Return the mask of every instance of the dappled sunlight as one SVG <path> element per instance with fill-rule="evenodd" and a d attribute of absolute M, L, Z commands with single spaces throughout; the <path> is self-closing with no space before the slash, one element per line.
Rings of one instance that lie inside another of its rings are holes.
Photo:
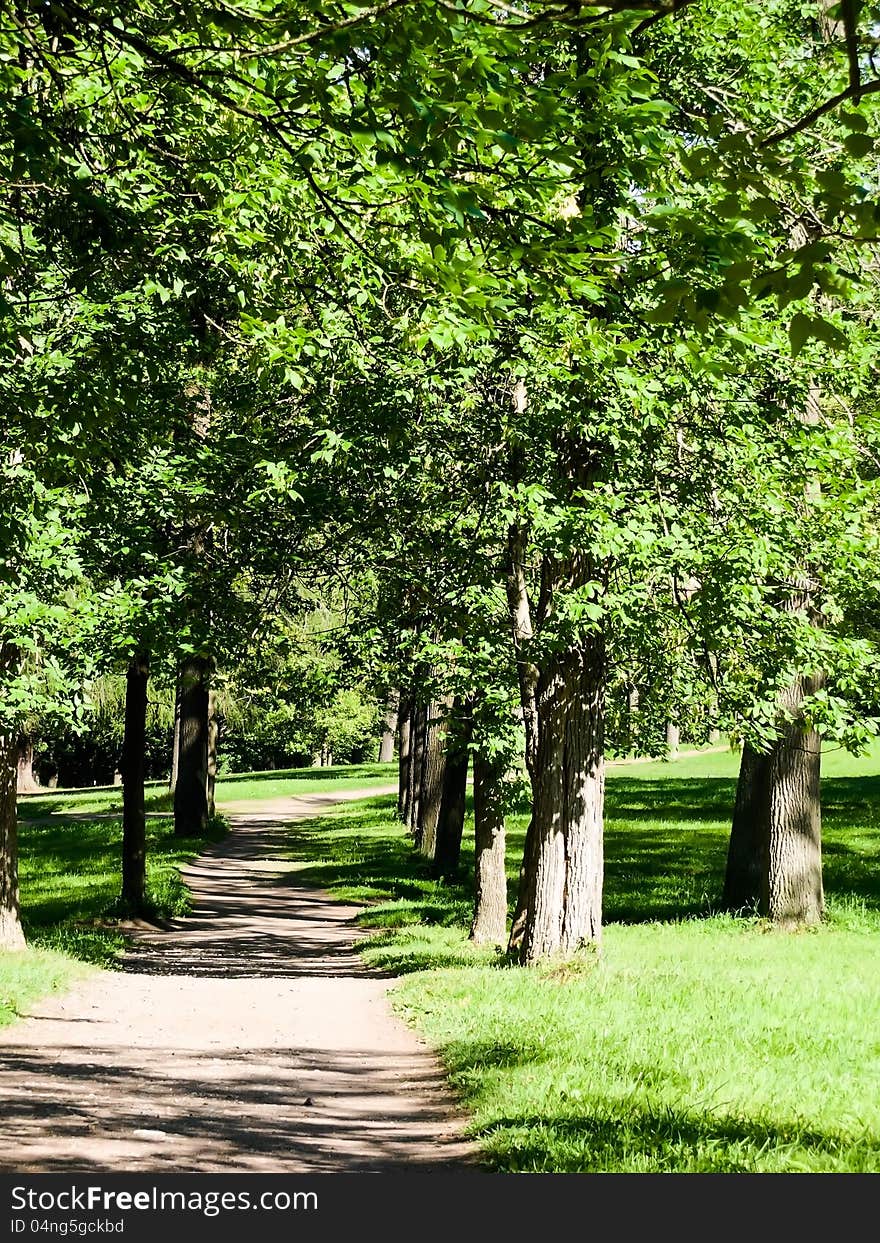
<path fill-rule="evenodd" d="M 793 936 L 717 912 L 735 781 L 723 775 L 689 776 L 648 765 L 609 772 L 607 784 L 605 938 L 602 955 L 520 971 L 500 948 L 469 943 L 474 845 L 467 831 L 458 876 L 439 881 L 396 816 L 394 794 L 351 788 L 237 801 L 233 832 L 185 866 L 189 905 L 163 929 L 135 932 L 121 973 L 75 1012 L 38 1002 L 33 1019 L 11 1028 L 1 1053 L 0 1087 L 31 1169 L 69 1170 L 71 1147 L 87 1143 L 97 1169 L 393 1169 L 399 1161 L 425 1170 L 471 1158 L 435 1061 L 404 1032 L 397 1053 L 371 1024 L 385 1011 L 385 990 L 396 975 L 394 1002 L 440 1049 L 455 1088 L 473 1113 L 472 1133 L 496 1170 L 706 1170 L 873 1169 L 880 1158 L 880 1119 L 870 1087 L 875 1063 L 866 1016 L 880 1015 L 877 981 L 861 967 L 865 934 L 880 926 L 879 778 L 851 773 L 825 782 L 825 878 L 831 916 L 825 927 Z M 31 918 L 61 930 L 114 898 L 118 830 L 106 820 L 55 817 L 24 826 L 34 852 L 26 887 Z M 159 819 L 150 823 L 155 866 L 174 868 L 198 843 L 177 844 Z M 509 896 L 512 905 L 527 819 L 525 805 L 508 819 Z M 81 927 L 73 933 L 74 951 L 107 932 Z M 818 1016 L 810 1031 L 791 1036 L 804 1009 Z M 19 1091 L 22 1071 L 34 1091 Z"/>
<path fill-rule="evenodd" d="M 0 1102 L 8 1144 L 0 1169 L 23 1171 L 147 1170 L 255 1172 L 474 1168 L 474 1156 L 436 1060 L 387 1008 L 388 971 L 358 953 L 366 934 L 357 922 L 362 908 L 331 901 L 319 890 L 291 886 L 291 862 L 303 817 L 326 808 L 332 798 L 319 794 L 241 809 L 228 835 L 182 869 L 189 892 L 187 913 L 160 929 L 129 929 L 130 948 L 117 973 L 96 973 L 70 996 L 35 1002 L 28 1017 L 0 1035 Z"/>
<path fill-rule="evenodd" d="M 190 1051 L 175 1044 L 107 1043 L 99 1020 L 83 1019 L 80 1041 L 66 1039 L 62 1050 L 9 1037 L 0 1044 L 0 1085 L 5 1133 L 15 1141 L 0 1157 L 0 1171 L 81 1173 L 85 1162 L 91 1172 L 290 1172 L 383 1171 L 406 1167 L 429 1171 L 466 1157 L 468 1149 L 454 1137 L 446 1095 L 433 1058 L 427 1053 L 387 1051 L 353 1037 L 350 1047 L 227 1045 L 212 1035 L 218 1028 L 215 994 L 198 1016 L 205 1039 Z M 53 1019 L 42 1019 L 39 1012 L 26 1029 L 33 1036 L 41 1036 Z M 277 1004 L 276 998 L 253 993 L 250 1005 Z M 200 1008 L 200 996 L 191 984 L 188 1005 Z"/>

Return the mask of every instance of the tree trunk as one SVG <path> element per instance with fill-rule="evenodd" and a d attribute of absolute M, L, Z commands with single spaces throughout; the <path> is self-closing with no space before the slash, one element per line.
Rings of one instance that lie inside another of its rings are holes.
<path fill-rule="evenodd" d="M 419 807 L 424 755 L 426 708 L 418 703 L 414 708 L 411 732 L 411 750 L 408 785 L 408 818 L 407 823 L 414 836 L 418 839 L 419 827 Z"/>
<path fill-rule="evenodd" d="M 438 826 L 446 760 L 445 745 L 446 725 L 436 718 L 440 705 L 433 704 L 426 711 L 426 723 L 418 817 L 419 849 L 429 859 L 435 859 Z"/>
<path fill-rule="evenodd" d="M 207 797 L 208 739 L 208 679 L 209 661 L 203 657 L 187 657 L 181 668 L 180 715 L 180 737 L 178 753 L 178 774 L 174 797 L 175 836 L 198 836 L 206 832 L 208 819 Z"/>
<path fill-rule="evenodd" d="M 144 914 L 146 902 L 146 837 L 144 784 L 145 772 L 145 750 L 149 659 L 147 653 L 138 653 L 131 662 L 127 671 L 123 749 L 121 765 L 123 785 L 122 902 L 130 913 L 140 915 Z"/>
<path fill-rule="evenodd" d="M 512 627 L 525 740 L 525 764 L 534 788 L 537 758 L 539 729 L 536 697 L 539 674 L 538 668 L 530 658 L 530 649 L 534 636 L 530 601 L 525 573 L 527 534 L 519 524 L 512 524 L 508 532 L 506 591 Z M 530 878 L 536 867 L 537 847 L 534 807 L 527 829 L 519 875 L 517 901 L 510 933 L 509 950 L 521 952 L 526 921 Z"/>
<path fill-rule="evenodd" d="M 209 817 L 215 815 L 215 792 L 217 769 L 217 755 L 219 735 L 219 725 L 217 710 L 216 692 L 209 689 L 208 700 L 207 767 L 206 792 L 206 803 Z"/>
<path fill-rule="evenodd" d="M 821 808 L 820 783 L 821 739 L 815 730 L 806 728 L 801 705 L 805 696 L 817 689 L 822 677 L 796 679 L 781 699 L 780 735 L 768 754 L 760 754 L 746 744 L 743 750 L 728 856 L 723 901 L 725 908 L 732 911 L 755 911 L 785 928 L 819 923 L 824 912 L 821 846 Z"/>
<path fill-rule="evenodd" d="M 407 701 L 401 704 L 399 719 L 398 760 L 398 801 L 397 808 L 399 818 L 406 823 L 409 817 L 409 811 L 412 720 L 412 704 Z"/>
<path fill-rule="evenodd" d="M 723 907 L 732 912 L 748 911 L 756 912 L 760 903 L 761 880 L 761 856 L 766 835 L 766 816 L 769 799 L 769 756 L 757 751 L 746 741 L 743 745 L 728 852 L 723 897 Z"/>
<path fill-rule="evenodd" d="M 804 697 L 816 688 L 816 681 L 799 677 L 783 700 L 783 707 L 796 718 L 787 723 L 782 736 L 770 754 L 768 824 L 766 862 L 762 869 L 760 912 L 784 928 L 819 923 L 824 913 L 821 843 L 821 807 L 820 784 L 821 738 L 815 730 L 805 728 L 801 707 Z"/>
<path fill-rule="evenodd" d="M 26 948 L 20 917 L 18 877 L 17 820 L 17 739 L 14 733 L 0 734 L 0 950 L 15 951 Z"/>
<path fill-rule="evenodd" d="M 508 950 L 521 952 L 528 910 L 530 877 L 534 874 L 537 863 L 538 843 L 536 833 L 536 823 L 533 805 L 525 836 L 522 859 L 520 865 L 517 889 L 517 898 L 510 932 Z"/>
<path fill-rule="evenodd" d="M 666 759 L 671 762 L 677 760 L 678 756 L 680 741 L 680 729 L 678 723 L 672 719 L 668 719 L 666 723 L 665 732 Z"/>
<path fill-rule="evenodd" d="M 638 749 L 640 692 L 638 686 L 634 683 L 628 683 L 626 699 L 627 705 L 627 749 L 630 754 L 636 754 Z"/>
<path fill-rule="evenodd" d="M 470 938 L 478 943 L 504 943 L 507 924 L 507 887 L 505 863 L 505 822 L 501 784 L 504 768 L 503 761 L 494 763 L 478 752 L 474 756 L 475 874 L 475 906 Z"/>
<path fill-rule="evenodd" d="M 386 709 L 384 720 L 384 726 L 379 745 L 378 762 L 383 763 L 393 762 L 395 734 L 397 729 L 398 715 L 399 695 L 395 692 L 389 699 Z"/>
<path fill-rule="evenodd" d="M 34 744 L 33 737 L 22 733 L 17 740 L 17 792 L 21 793 L 34 791 L 40 788 L 34 774 Z"/>
<path fill-rule="evenodd" d="M 179 764 L 181 706 L 181 684 L 180 669 L 178 668 L 175 684 L 174 720 L 171 770 L 169 782 L 169 791 L 173 794 L 176 788 Z"/>
<path fill-rule="evenodd" d="M 823 673 L 810 677 L 796 676 L 779 700 L 778 737 L 769 753 L 747 761 L 744 747 L 728 856 L 724 901 L 733 910 L 757 904 L 759 912 L 785 928 L 818 923 L 824 912 L 821 848 L 821 737 L 806 725 L 802 701 L 824 683 Z M 815 624 L 823 624 L 815 606 L 815 569 L 790 580 L 784 608 L 792 612 L 805 610 Z M 815 427 L 821 419 L 822 392 L 818 384 L 813 381 L 797 418 L 806 427 Z M 824 39 L 834 38 L 835 24 L 826 17 L 833 0 L 820 0 L 820 26 Z M 792 248 L 800 247 L 812 239 L 803 217 L 790 230 Z M 808 478 L 803 491 L 807 507 L 814 508 L 822 493 L 816 477 Z"/>
<path fill-rule="evenodd" d="M 546 956 L 573 952 L 583 945 L 600 942 L 603 869 L 604 757 L 604 645 L 598 636 L 552 658 L 541 672 L 537 689 L 538 741 L 533 788 L 534 851 L 530 860 L 521 954 L 522 963 L 531 964 Z"/>
<path fill-rule="evenodd" d="M 456 699 L 451 707 L 456 734 L 451 740 L 447 731 L 447 750 L 445 758 L 440 806 L 437 824 L 434 871 L 436 875 L 451 879 L 456 874 L 459 864 L 465 816 L 469 754 L 468 746 L 471 730 L 471 712 L 461 699 Z"/>

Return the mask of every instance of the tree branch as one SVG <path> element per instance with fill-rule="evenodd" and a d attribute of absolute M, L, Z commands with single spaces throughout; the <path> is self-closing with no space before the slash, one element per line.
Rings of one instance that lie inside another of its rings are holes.
<path fill-rule="evenodd" d="M 819 119 L 849 99 L 859 99 L 866 95 L 880 91 L 880 78 L 867 84 L 861 82 L 855 87 L 851 85 L 801 117 L 798 121 L 762 140 L 759 144 L 760 149 L 774 145 L 807 129 Z"/>

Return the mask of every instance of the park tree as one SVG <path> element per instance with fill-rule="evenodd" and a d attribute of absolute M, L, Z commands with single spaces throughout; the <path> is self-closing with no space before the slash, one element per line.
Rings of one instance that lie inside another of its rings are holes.
<path fill-rule="evenodd" d="M 45 372 L 36 391 L 66 438 L 78 438 L 83 460 L 106 461 L 116 432 L 188 316 L 200 359 L 220 346 L 230 362 L 206 388 L 230 422 L 242 413 L 257 456 L 232 484 L 246 455 L 234 434 L 221 443 L 235 557 L 277 581 L 280 551 L 296 546 L 296 563 L 344 573 L 333 552 L 359 528 L 355 507 L 379 476 L 414 486 L 413 502 L 443 494 L 423 456 L 432 429 L 460 447 L 474 410 L 495 434 L 474 456 L 489 468 L 464 508 L 483 514 L 514 641 L 533 808 L 514 941 L 526 962 L 598 940 L 601 926 L 602 816 L 605 700 L 615 664 L 651 638 L 633 619 L 647 600 L 670 611 L 670 568 L 693 571 L 694 507 L 679 513 L 680 445 L 669 401 L 697 410 L 687 434 L 702 447 L 718 433 L 712 404 L 725 398 L 731 368 L 745 380 L 768 344 L 752 302 L 785 286 L 843 297 L 839 234 L 860 240 L 876 228 L 872 206 L 848 176 L 812 157 L 809 129 L 841 103 L 865 101 L 830 125 L 851 154 L 870 141 L 864 117 L 873 85 L 861 81 L 852 15 L 843 17 L 843 46 L 824 45 L 821 81 L 809 56 L 811 21 L 795 4 L 568 9 L 539 5 L 528 15 L 481 3 L 379 6 L 361 13 L 308 3 L 269 15 L 260 8 L 168 14 L 156 4 L 128 13 L 68 1 L 7 20 L 16 151 L 28 189 L 8 192 L 10 246 L 27 250 L 26 293 L 44 289 L 28 338 Z M 841 341 L 828 317 L 780 298 L 779 323 L 797 340 Z M 444 416 L 417 427 L 402 395 L 420 389 L 436 409 L 441 372 L 454 395 Z M 377 403 L 367 460 L 357 452 L 365 380 L 394 397 Z M 822 244 L 790 245 L 791 216 L 806 201 L 824 230 Z M 410 739 L 410 771 L 426 730 L 426 702 Z M 201 775 L 204 693 L 192 752 Z M 217 656 L 202 638 L 185 646 L 197 661 Z M 415 613 L 438 643 L 447 637 L 432 625 L 437 609 Z M 382 540 L 371 539 L 375 574 L 383 570 Z M 88 427 L 69 420 L 68 409 L 89 411 Z M 221 424 L 212 420 L 203 439 L 220 443 Z M 184 237 L 173 231 L 185 198 Z M 72 121 L 82 141 L 65 144 Z"/>

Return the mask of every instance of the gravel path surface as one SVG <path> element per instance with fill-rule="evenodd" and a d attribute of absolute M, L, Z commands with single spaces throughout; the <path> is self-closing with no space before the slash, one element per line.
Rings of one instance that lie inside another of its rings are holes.
<path fill-rule="evenodd" d="M 317 890 L 297 887 L 282 849 L 290 821 L 322 813 L 341 795 L 315 795 L 228 806 L 233 831 L 183 872 L 193 894 L 193 912 L 166 931 L 140 935 L 120 972 L 97 972 L 70 993 L 35 1004 L 28 1018 L 0 1031 L 0 1172 L 166 1171 L 300 1173 L 474 1168 L 473 1147 L 463 1139 L 464 1119 L 456 1109 L 435 1057 L 392 1012 L 387 998 L 388 978 L 368 969 L 358 954 L 357 907 L 336 903 Z M 344 792 L 345 800 L 386 792 L 375 789 Z"/>

